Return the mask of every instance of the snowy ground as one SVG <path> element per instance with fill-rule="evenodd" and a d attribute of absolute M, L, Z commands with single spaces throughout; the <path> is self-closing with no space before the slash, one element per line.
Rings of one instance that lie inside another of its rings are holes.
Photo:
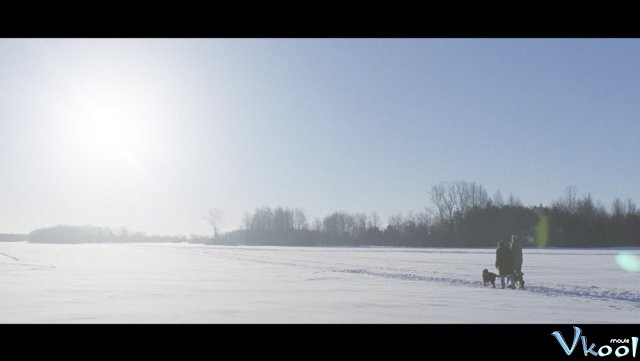
<path fill-rule="evenodd" d="M 640 312 L 640 273 L 624 272 L 615 262 L 616 250 L 549 250 L 524 249 L 524 269 L 527 290 L 494 289 L 482 287 L 480 273 L 483 268 L 493 269 L 495 251 L 490 249 L 315 248 L 210 246 L 187 244 L 96 244 L 62 245 L 0 242 L 0 323 L 567 323 L 637 323 Z"/>

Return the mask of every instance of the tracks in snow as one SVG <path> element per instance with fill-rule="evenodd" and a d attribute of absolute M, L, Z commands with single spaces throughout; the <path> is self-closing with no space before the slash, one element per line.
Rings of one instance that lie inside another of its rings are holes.
<path fill-rule="evenodd" d="M 337 264 L 331 261 L 313 261 L 299 260 L 289 257 L 272 257 L 270 251 L 265 255 L 255 256 L 239 254 L 238 250 L 227 250 L 217 249 L 213 250 L 197 248 L 193 249 L 181 249 L 181 253 L 193 254 L 205 256 L 221 256 L 231 260 L 291 267 L 299 267 L 315 271 L 314 274 L 326 273 L 358 275 L 404 281 L 430 282 L 477 288 L 485 288 L 479 280 L 460 277 L 455 274 L 442 275 L 438 274 L 420 274 L 410 269 L 383 267 L 355 268 L 349 267 L 352 263 Z M 617 289 L 603 289 L 593 286 L 592 287 L 557 283 L 529 283 L 524 290 L 515 290 L 527 294 L 533 294 L 550 297 L 564 297 L 591 300 L 620 302 L 620 301 L 633 303 L 636 307 L 640 307 L 640 292 Z M 337 279 L 331 276 L 319 276 L 308 280 L 313 281 L 329 281 Z M 145 245 L 140 247 L 145 248 L 150 247 Z"/>
<path fill-rule="evenodd" d="M 316 270 L 316 273 L 326 272 L 333 273 L 351 274 L 406 281 L 410 281 L 444 283 L 452 285 L 479 288 L 484 288 L 480 281 L 451 276 L 442 276 L 419 274 L 407 272 L 400 269 L 391 273 L 387 267 L 380 270 L 368 268 L 346 268 L 309 264 L 287 260 L 274 260 L 242 256 L 235 256 L 234 259 L 257 263 L 307 268 Z M 594 286 L 590 287 L 564 284 L 528 284 L 524 290 L 515 291 L 551 297 L 562 297 L 579 298 L 603 301 L 621 301 L 633 303 L 636 307 L 640 307 L 640 293 L 634 291 L 615 289 L 604 289 Z"/>
<path fill-rule="evenodd" d="M 52 265 L 42 265 L 26 263 L 11 263 L 11 264 L 24 267 L 32 267 L 28 270 L 48 270 L 55 269 L 56 267 Z M 4 256 L 11 259 L 16 262 L 20 262 L 20 259 L 16 257 L 10 255 L 0 251 L 0 255 Z"/>
<path fill-rule="evenodd" d="M 2 252 L 0 252 L 0 255 L 7 257 L 15 261 L 19 261 L 19 259 L 17 258 Z"/>
<path fill-rule="evenodd" d="M 609 301 L 624 301 L 634 303 L 640 308 L 640 294 L 632 291 L 615 289 L 603 290 L 596 287 L 588 287 L 571 285 L 553 284 L 548 286 L 540 285 L 529 285 L 523 290 L 517 290 L 520 292 L 526 292 L 539 294 L 552 297 L 576 297 Z M 410 273 L 400 273 L 378 272 L 365 269 L 343 269 L 333 271 L 338 272 L 361 274 L 379 277 L 411 281 L 417 281 L 438 282 L 466 286 L 484 288 L 479 282 L 466 279 L 451 277 L 440 277 L 414 274 Z"/>

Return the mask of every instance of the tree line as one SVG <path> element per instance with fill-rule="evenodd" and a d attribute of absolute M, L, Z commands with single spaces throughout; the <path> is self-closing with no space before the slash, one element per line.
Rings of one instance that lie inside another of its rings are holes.
<path fill-rule="evenodd" d="M 106 227 L 99 227 L 88 225 L 79 226 L 69 225 L 55 225 L 57 226 L 41 228 L 32 231 L 25 237 L 29 242 L 38 243 L 137 243 L 160 242 L 174 243 L 178 242 L 205 243 L 211 238 L 207 237 L 193 235 L 189 237 L 183 236 L 171 236 L 149 235 L 143 232 L 131 232 L 125 228 L 121 228 L 116 230 Z"/>
<path fill-rule="evenodd" d="M 244 217 L 242 229 L 223 234 L 212 239 L 212 243 L 224 244 L 311 246 L 385 246 L 408 247 L 495 247 L 497 241 L 509 239 L 514 234 L 526 243 L 542 247 L 589 247 L 640 246 L 640 212 L 633 201 L 616 199 L 609 212 L 600 202 L 594 203 L 590 194 L 579 197 L 574 186 L 567 187 L 565 195 L 548 206 L 524 206 L 520 199 L 512 194 L 505 200 L 499 190 L 491 198 L 483 186 L 474 182 L 459 181 L 455 182 L 443 182 L 431 187 L 427 195 L 432 204 L 422 212 L 392 215 L 387 221 L 385 227 L 377 214 L 334 212 L 321 219 L 308 220 L 304 211 L 298 208 L 270 207 L 260 207 Z"/>
<path fill-rule="evenodd" d="M 160 236 L 129 232 L 126 228 L 114 230 L 105 227 L 61 225 L 33 230 L 26 238 L 31 242 L 64 243 L 133 242 L 183 242 L 232 245 L 341 246 L 448 247 L 495 247 L 498 240 L 507 240 L 514 234 L 526 243 L 542 247 L 591 247 L 640 246 L 640 211 L 633 201 L 615 199 L 609 211 L 599 202 L 594 202 L 590 194 L 578 196 L 575 186 L 567 187 L 565 194 L 550 205 L 525 206 L 513 193 L 505 200 L 499 190 L 491 198 L 483 186 L 474 182 L 441 182 L 431 187 L 426 195 L 431 204 L 421 212 L 391 215 L 384 224 L 377 213 L 352 213 L 337 211 L 323 217 L 310 220 L 302 208 L 260 207 L 244 216 L 241 229 L 225 233 L 220 232 L 221 211 L 212 209 L 205 218 L 213 227 L 214 236 Z"/>
<path fill-rule="evenodd" d="M 0 234 L 0 242 L 18 242 L 27 241 L 28 239 L 27 235 L 25 234 Z"/>

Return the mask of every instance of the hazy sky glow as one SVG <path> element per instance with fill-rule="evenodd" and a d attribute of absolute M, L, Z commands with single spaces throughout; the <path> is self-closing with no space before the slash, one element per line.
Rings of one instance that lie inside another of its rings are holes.
<path fill-rule="evenodd" d="M 506 198 L 512 192 L 526 204 L 549 203 L 562 195 L 567 184 L 577 185 L 579 195 L 588 192 L 608 208 L 615 196 L 640 202 L 640 40 L 613 39 L 147 39 L 1 39 L 0 52 L 0 233 L 20 233 L 55 224 L 94 224 L 159 234 L 212 233 L 203 217 L 210 207 L 224 210 L 224 231 L 237 228 L 244 213 L 262 205 L 302 207 L 310 218 L 321 217 L 333 211 L 366 212 L 376 211 L 385 219 L 396 212 L 421 211 L 428 204 L 428 187 L 441 181 L 464 180 L 480 182 L 491 195 L 499 188 Z"/>

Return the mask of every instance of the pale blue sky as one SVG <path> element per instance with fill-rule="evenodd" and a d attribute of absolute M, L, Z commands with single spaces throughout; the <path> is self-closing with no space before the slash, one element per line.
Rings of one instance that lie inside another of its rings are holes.
<path fill-rule="evenodd" d="M 588 192 L 608 208 L 614 196 L 640 201 L 640 40 L 630 39 L 122 39 L 1 39 L 0 52 L 0 233 L 20 232 L 61 223 L 120 227 L 160 234 L 211 233 L 202 217 L 210 207 L 224 210 L 224 231 L 237 228 L 244 213 L 262 205 L 302 207 L 312 219 L 339 209 L 350 212 L 377 212 L 385 219 L 393 213 L 423 210 L 429 203 L 427 194 L 430 186 L 441 181 L 466 180 L 482 183 L 491 195 L 500 188 L 505 198 L 512 192 L 526 204 L 547 204 L 563 195 L 566 185 L 576 185 L 580 194 Z"/>

